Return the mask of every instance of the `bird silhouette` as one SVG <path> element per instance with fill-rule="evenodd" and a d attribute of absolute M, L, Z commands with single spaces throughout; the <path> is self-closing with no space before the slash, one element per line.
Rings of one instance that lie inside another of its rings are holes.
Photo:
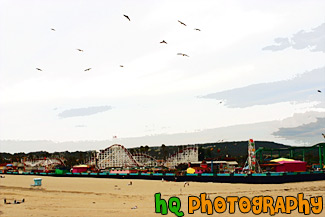
<path fill-rule="evenodd" d="M 202 31 L 200 29 L 196 28 L 193 30 L 200 31 Z"/>
<path fill-rule="evenodd" d="M 77 49 L 78 51 L 83 52 L 83 50 L 81 49 Z"/>
<path fill-rule="evenodd" d="M 323 133 L 322 134 L 322 135 L 325 139 L 325 134 Z"/>
<path fill-rule="evenodd" d="M 88 71 L 92 69 L 90 68 L 86 69 L 83 71 Z"/>
<path fill-rule="evenodd" d="M 53 28 L 51 28 L 52 31 L 57 31 Z"/>
<path fill-rule="evenodd" d="M 37 70 L 42 71 L 42 69 L 38 68 L 36 68 Z"/>
<path fill-rule="evenodd" d="M 187 25 L 179 20 L 178 21 L 179 23 L 185 26 Z"/>
<path fill-rule="evenodd" d="M 168 43 L 164 40 L 159 43 L 163 43 L 167 44 Z"/>
<path fill-rule="evenodd" d="M 319 90 L 317 91 L 320 93 L 323 91 Z"/>
<path fill-rule="evenodd" d="M 120 67 L 125 67 L 122 65 L 120 65 Z"/>
<path fill-rule="evenodd" d="M 131 21 L 129 17 L 126 15 L 122 15 L 125 17 L 130 21 Z"/>
<path fill-rule="evenodd" d="M 179 55 L 189 57 L 187 54 L 179 53 L 176 54 Z"/>

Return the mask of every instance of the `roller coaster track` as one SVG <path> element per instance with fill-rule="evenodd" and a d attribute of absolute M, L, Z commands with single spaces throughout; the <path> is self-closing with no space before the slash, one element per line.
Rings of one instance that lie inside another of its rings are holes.
<path fill-rule="evenodd" d="M 133 154 L 132 154 L 134 158 L 138 163 L 141 166 L 157 166 L 158 164 L 157 160 L 151 156 L 147 154 L 141 153 L 135 153 Z"/>
<path fill-rule="evenodd" d="M 43 159 L 39 159 L 27 160 L 23 162 L 25 166 L 30 167 L 47 167 L 59 165 L 63 165 L 64 167 L 64 164 L 62 160 L 58 158 L 45 158 Z"/>
<path fill-rule="evenodd" d="M 178 165 L 183 163 L 196 162 L 198 161 L 198 148 L 196 147 L 186 147 L 186 148 L 179 150 L 168 158 L 165 163 L 165 166 L 170 167 L 174 167 Z"/>
<path fill-rule="evenodd" d="M 128 150 L 123 146 L 118 144 L 115 144 L 105 149 L 100 151 L 97 158 L 98 158 L 98 167 L 101 169 L 116 167 L 124 168 L 129 167 L 136 167 L 140 166 L 140 165 Z"/>

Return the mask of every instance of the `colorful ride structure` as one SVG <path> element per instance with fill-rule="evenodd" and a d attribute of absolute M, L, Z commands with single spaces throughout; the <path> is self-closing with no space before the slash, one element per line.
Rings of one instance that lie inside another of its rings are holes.
<path fill-rule="evenodd" d="M 65 165 L 63 161 L 64 160 L 62 160 L 58 158 L 45 158 L 41 159 L 36 159 L 24 160 L 23 162 L 25 169 L 26 172 L 33 172 L 31 171 L 40 172 L 45 172 L 54 171 L 56 166 L 63 166 Z"/>

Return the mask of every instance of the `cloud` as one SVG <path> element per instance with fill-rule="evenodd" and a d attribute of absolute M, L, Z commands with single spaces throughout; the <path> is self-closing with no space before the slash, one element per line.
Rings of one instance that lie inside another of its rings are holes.
<path fill-rule="evenodd" d="M 319 26 L 313 29 L 309 32 L 302 30 L 293 35 L 291 38 L 277 38 L 275 39 L 276 45 L 271 45 L 263 48 L 262 50 L 267 50 L 276 51 L 283 50 L 289 47 L 291 47 L 298 50 L 308 48 L 313 52 L 325 52 L 325 23 L 324 23 Z"/>
<path fill-rule="evenodd" d="M 77 125 L 74 127 L 81 128 L 88 127 L 85 125 Z"/>
<path fill-rule="evenodd" d="M 321 102 L 318 104 L 313 107 L 315 108 L 325 108 L 325 101 L 324 101 L 322 102 Z"/>
<path fill-rule="evenodd" d="M 225 104 L 230 107 L 247 107 L 255 105 L 265 105 L 275 103 L 293 101 L 299 102 L 310 101 L 321 101 L 324 97 L 323 93 L 318 93 L 317 90 L 320 89 L 324 89 L 324 79 L 325 67 L 317 69 L 315 69 L 300 75 L 290 80 L 286 80 L 268 83 L 263 83 L 251 85 L 245 87 L 233 89 L 215 93 L 212 93 L 204 96 L 200 96 L 200 98 L 213 99 L 223 100 Z"/>
<path fill-rule="evenodd" d="M 263 48 L 263 50 L 268 50 L 277 51 L 282 50 L 291 46 L 291 45 L 288 38 L 277 38 L 273 40 L 278 44 L 274 45 L 271 45 Z"/>
<path fill-rule="evenodd" d="M 65 118 L 81 116 L 86 116 L 93 115 L 98 113 L 107 111 L 112 109 L 112 107 L 110 106 L 92 106 L 94 107 L 81 108 L 77 108 L 73 109 L 65 110 L 57 115 L 61 118 Z"/>
<path fill-rule="evenodd" d="M 312 142 L 316 143 L 319 142 L 323 138 L 322 133 L 325 133 L 325 118 L 317 118 L 316 122 L 313 122 L 295 127 L 283 128 L 278 128 L 280 129 L 272 134 L 276 136 L 287 139 L 288 140 L 293 140 L 299 142 L 308 143 Z"/>

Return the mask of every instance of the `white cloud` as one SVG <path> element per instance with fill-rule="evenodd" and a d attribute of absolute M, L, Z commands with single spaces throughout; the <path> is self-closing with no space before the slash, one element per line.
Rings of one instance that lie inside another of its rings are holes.
<path fill-rule="evenodd" d="M 247 107 L 255 105 L 264 105 L 276 103 L 281 102 L 304 102 L 321 101 L 325 98 L 322 93 L 318 93 L 318 90 L 325 89 L 325 84 L 322 78 L 325 73 L 325 67 L 313 70 L 309 72 L 304 73 L 292 79 L 275 82 L 267 83 L 263 83 L 251 85 L 244 87 L 209 94 L 201 97 L 204 98 L 221 100 L 225 100 L 225 104 L 230 107 Z"/>
<path fill-rule="evenodd" d="M 59 117 L 61 118 L 65 118 L 83 116 L 88 116 L 103 112 L 113 109 L 112 108 L 111 106 L 93 106 L 91 107 L 81 108 L 77 108 L 65 110 L 58 114 Z"/>
<path fill-rule="evenodd" d="M 290 38 L 276 38 L 274 41 L 278 44 L 274 45 L 271 45 L 263 48 L 263 50 L 279 51 L 285 49 L 289 47 L 291 47 L 294 49 L 299 49 L 297 50 L 308 48 L 310 51 L 315 52 L 319 51 L 321 52 L 325 52 L 325 22 L 317 27 L 308 32 L 302 30 L 296 33 Z"/>

